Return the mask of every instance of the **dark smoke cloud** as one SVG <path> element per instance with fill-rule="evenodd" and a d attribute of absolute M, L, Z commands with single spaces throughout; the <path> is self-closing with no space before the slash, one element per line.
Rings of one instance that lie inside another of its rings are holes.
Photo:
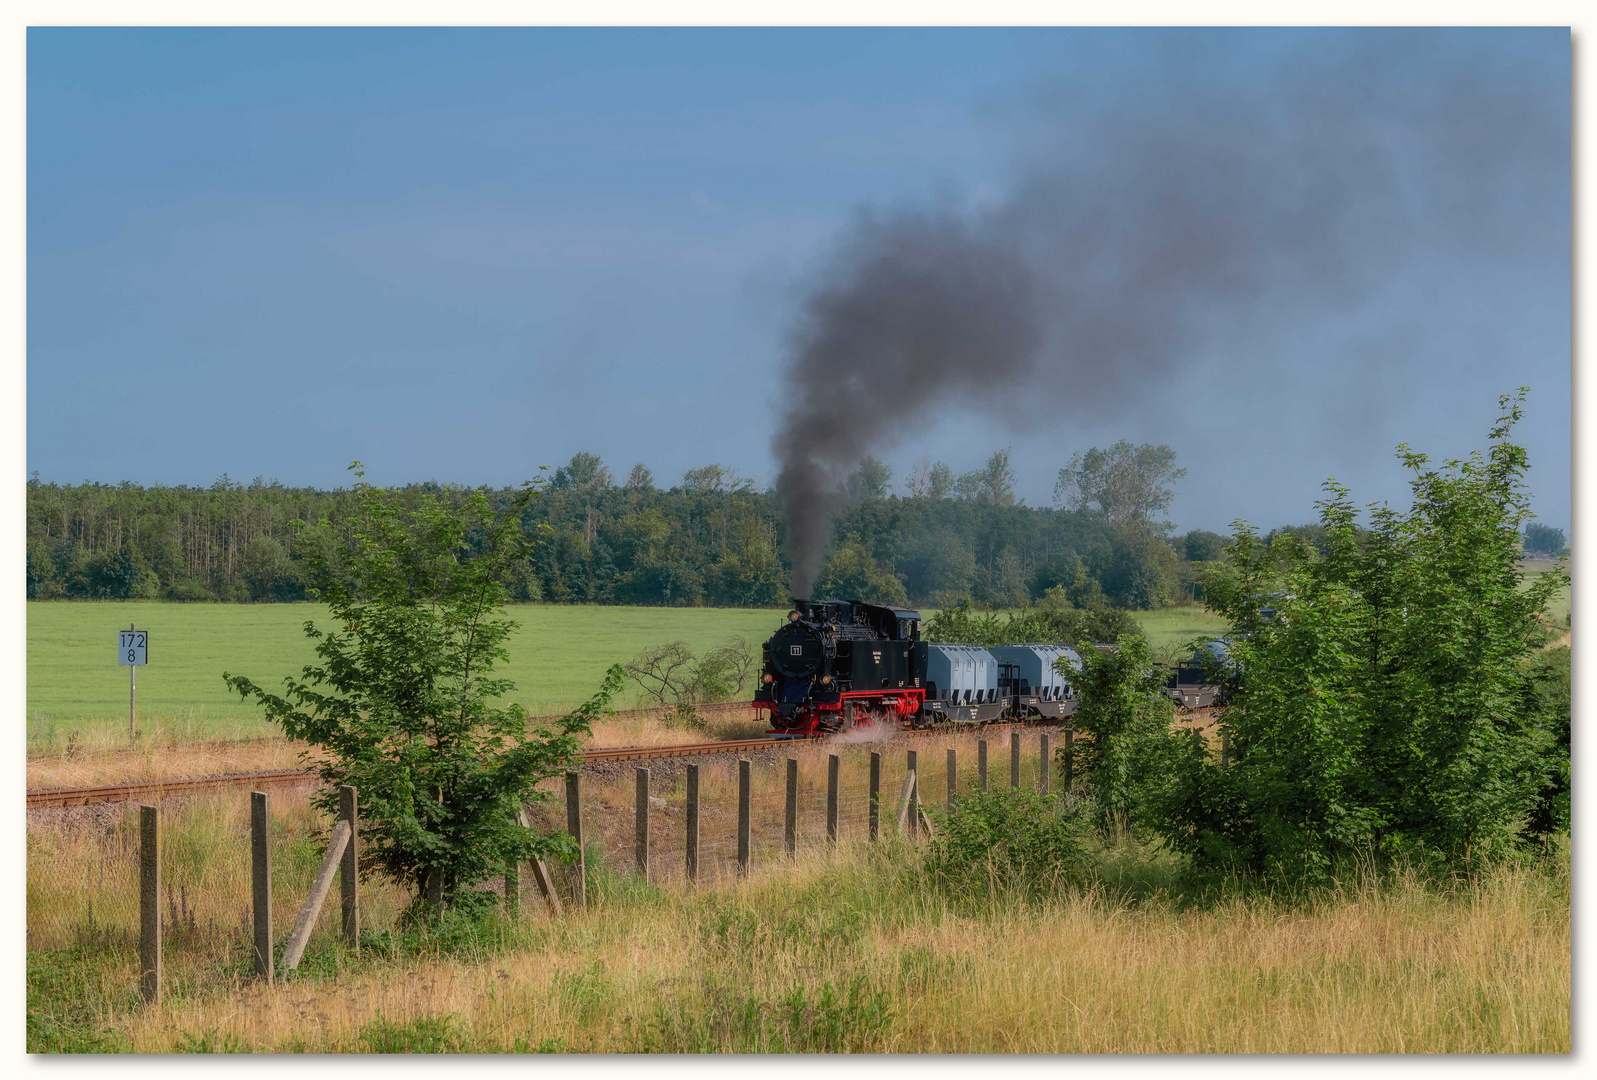
<path fill-rule="evenodd" d="M 774 442 L 794 594 L 806 598 L 823 562 L 839 485 L 864 456 L 909 439 L 930 415 L 983 412 L 1020 429 L 1040 422 L 1067 423 L 1074 411 L 1113 415 L 1149 401 L 1149 387 L 1231 341 L 1291 341 L 1290 332 L 1316 318 L 1354 312 L 1402 267 L 1421 257 L 1510 258 L 1568 241 L 1569 117 L 1523 65 L 1506 66 L 1473 49 L 1479 37 L 1414 34 L 1371 37 L 1366 44 L 1290 61 L 1275 78 L 1241 90 L 1212 87 L 1196 69 L 1171 68 L 1130 102 L 1087 108 L 1079 95 L 1045 96 L 1025 134 L 1028 149 L 1004 203 L 979 214 L 946 207 L 861 213 L 818 273 L 794 327 L 785 377 L 785 415 Z M 1215 377 L 1258 377 L 1268 372 L 1230 370 Z"/>

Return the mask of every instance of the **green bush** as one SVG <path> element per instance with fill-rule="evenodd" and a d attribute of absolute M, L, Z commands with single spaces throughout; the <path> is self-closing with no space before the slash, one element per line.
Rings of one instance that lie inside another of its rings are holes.
<path fill-rule="evenodd" d="M 1008 889 L 1035 894 L 1050 891 L 1086 865 L 1085 846 L 1091 833 L 1077 810 L 1067 807 L 1065 796 L 1044 795 L 1029 789 L 997 788 L 973 793 L 960 799 L 952 813 L 938 822 L 935 836 L 927 847 L 924 866 L 936 882 L 956 893 L 981 893 Z"/>
<path fill-rule="evenodd" d="M 1144 790 L 1167 770 L 1163 767 L 1173 752 L 1170 733 L 1172 702 L 1161 694 L 1162 681 L 1153 671 L 1147 640 L 1138 634 L 1120 638 L 1118 649 L 1110 653 L 1087 648 L 1081 652 L 1082 671 L 1065 671 L 1078 692 L 1079 702 L 1073 724 L 1088 737 L 1075 743 L 1071 770 L 1093 794 L 1096 826 L 1105 834 L 1131 827 L 1145 798 Z M 1062 760 L 1067 751 L 1062 746 L 1058 752 Z"/>
<path fill-rule="evenodd" d="M 228 686 L 257 701 L 286 734 L 323 751 L 317 770 L 326 787 L 315 799 L 324 811 L 336 812 L 339 785 L 357 787 L 363 824 L 363 863 L 415 892 L 414 911 L 436 917 L 436 901 L 467 908 L 484 902 L 474 886 L 501 873 L 506 863 L 575 855 L 575 843 L 564 832 L 523 828 L 516 819 L 522 807 L 551 797 L 536 786 L 577 760 L 581 736 L 623 684 L 622 668 L 612 666 L 597 696 L 549 728 L 532 727 L 523 707 L 506 699 L 515 685 L 493 672 L 506 657 L 505 641 L 516 624 L 502 617 L 508 568 L 524 563 L 535 545 L 521 527 L 521 517 L 540 489 L 530 481 L 518 499 L 498 510 L 483 492 L 473 492 L 460 504 L 428 494 L 413 500 L 366 483 L 356 462 L 355 510 L 346 533 L 325 519 L 308 528 L 299 522 L 304 566 L 315 597 L 327 603 L 331 628 L 304 624 L 318 662 L 285 681 L 285 694 L 271 694 L 246 677 L 223 673 Z"/>
<path fill-rule="evenodd" d="M 1173 844 L 1205 864 L 1225 864 L 1304 881 L 1325 878 L 1340 861 L 1369 855 L 1451 871 L 1513 850 L 1546 792 L 1546 820 L 1553 820 L 1558 784 L 1547 777 L 1557 739 L 1545 700 L 1559 705 L 1555 678 L 1541 695 L 1532 659 L 1546 639 L 1545 610 L 1568 576 L 1551 571 L 1524 588 L 1517 557 L 1529 500 L 1522 483 L 1527 454 L 1508 437 L 1521 412 L 1524 391 L 1504 399 L 1489 451 L 1433 469 L 1425 456 L 1400 447 L 1400 457 L 1412 473 L 1413 507 L 1406 513 L 1375 506 L 1367 532 L 1359 530 L 1348 490 L 1328 480 L 1320 507 L 1323 543 L 1319 550 L 1293 535 L 1278 535 L 1268 544 L 1239 524 L 1226 566 L 1208 579 L 1209 606 L 1233 621 L 1231 657 L 1240 673 L 1222 723 L 1231 740 L 1230 768 L 1194 748 L 1174 755 L 1172 774 L 1148 817 Z"/>

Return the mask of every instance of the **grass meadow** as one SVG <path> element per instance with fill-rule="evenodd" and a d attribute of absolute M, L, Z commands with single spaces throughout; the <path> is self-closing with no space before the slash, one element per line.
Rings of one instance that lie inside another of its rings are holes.
<path fill-rule="evenodd" d="M 1540 864 L 1503 865 L 1474 879 L 1439 883 L 1397 873 L 1380 879 L 1356 871 L 1335 887 L 1295 899 L 1239 887 L 1191 893 L 1159 852 L 1126 844 L 1098 851 L 1093 872 L 1037 895 L 994 889 L 952 894 L 928 877 L 914 843 L 889 832 L 880 843 L 809 844 L 794 860 L 764 859 L 746 879 L 724 878 L 713 886 L 647 882 L 591 844 L 588 907 L 554 916 L 530 899 L 520 915 L 411 931 L 391 927 L 402 897 L 375 881 L 363 884 L 367 927 L 358 958 L 336 940 L 336 901 L 326 910 L 301 969 L 267 987 L 249 976 L 242 803 L 195 799 L 168 821 L 168 877 L 182 883 L 169 901 L 166 1000 L 148 1009 L 137 1002 L 136 900 L 85 919 L 82 895 L 106 881 L 63 881 L 33 866 L 107 849 L 112 855 L 134 842 L 126 824 L 95 840 L 71 833 L 29 839 L 28 1049 L 33 1052 L 1219 1052 L 1568 1053 L 1571 1046 L 1570 880 L 1567 854 Z M 274 798 L 280 839 L 273 858 L 282 936 L 315 865 L 320 823 L 302 801 Z"/>
<path fill-rule="evenodd" d="M 128 669 L 115 665 L 115 633 L 132 623 L 150 632 L 149 665 L 136 673 L 139 721 L 152 741 L 165 742 L 257 737 L 276 733 L 261 719 L 258 707 L 231 694 L 222 682 L 222 671 L 247 675 L 263 686 L 275 688 L 315 658 L 302 628 L 307 619 L 326 626 L 326 608 L 316 604 L 186 604 L 151 602 L 54 602 L 27 604 L 27 726 L 30 751 L 60 750 L 71 730 L 81 731 L 89 743 L 127 741 Z M 756 648 L 780 624 L 786 610 L 535 605 L 511 605 L 508 614 L 522 625 L 508 643 L 509 660 L 501 672 L 517 684 L 516 700 L 535 715 L 564 711 L 592 695 L 609 664 L 627 661 L 647 645 L 680 637 L 698 650 L 723 644 L 730 635 L 741 635 Z"/>
<path fill-rule="evenodd" d="M 128 669 L 115 665 L 115 632 L 132 624 L 150 632 L 149 665 L 137 671 L 138 714 L 146 742 L 166 743 L 258 737 L 276 733 L 261 718 L 257 707 L 226 691 L 222 671 L 247 675 L 263 686 L 274 687 L 314 658 L 301 626 L 308 620 L 326 624 L 326 608 L 315 604 L 187 604 L 152 602 L 52 601 L 27 604 L 27 736 L 30 753 L 61 751 L 73 731 L 88 748 L 127 744 Z M 534 715 L 560 712 L 588 698 L 611 663 L 625 662 L 647 645 L 680 638 L 699 650 L 723 644 L 731 635 L 741 635 L 755 648 L 781 624 L 786 609 L 724 609 L 512 604 L 508 614 L 522 625 L 508 643 L 509 659 L 501 671 L 518 685 L 515 698 Z M 1225 625 L 1196 606 L 1138 613 L 1156 649 L 1174 649 L 1191 638 L 1219 633 Z M 616 703 L 619 708 L 640 704 L 630 698 Z"/>

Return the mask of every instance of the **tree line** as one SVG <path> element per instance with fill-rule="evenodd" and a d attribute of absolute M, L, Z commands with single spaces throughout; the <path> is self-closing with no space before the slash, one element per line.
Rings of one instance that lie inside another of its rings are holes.
<path fill-rule="evenodd" d="M 1016 497 L 1008 450 L 995 451 L 983 468 L 958 476 L 947 464 L 926 460 L 897 486 L 885 464 L 870 458 L 849 478 L 834 517 L 834 543 L 815 593 L 886 603 L 979 608 L 1151 608 L 1187 598 L 1201 599 L 1203 568 L 1221 555 L 1225 538 L 1199 529 L 1178 535 L 1161 519 L 1183 474 L 1170 448 L 1122 443 L 1076 455 L 1059 473 L 1055 506 L 1031 507 Z M 304 534 L 294 523 L 326 521 L 347 541 L 355 505 L 352 490 L 292 487 L 258 478 L 244 484 L 225 475 L 207 487 L 29 481 L 27 488 L 27 594 L 30 599 L 119 598 L 246 602 L 294 601 L 307 598 Z M 522 525 L 538 542 L 507 583 L 513 600 L 680 606 L 781 606 L 788 602 L 789 573 L 776 494 L 721 464 L 692 469 L 671 487 L 657 486 L 650 468 L 638 463 L 620 482 L 597 455 L 582 453 L 541 476 L 540 493 L 522 510 Z M 427 482 L 396 489 L 408 504 L 430 496 L 460 507 L 478 490 L 495 506 L 509 505 L 517 489 L 478 489 Z M 1273 532 L 1314 538 L 1314 525 Z"/>

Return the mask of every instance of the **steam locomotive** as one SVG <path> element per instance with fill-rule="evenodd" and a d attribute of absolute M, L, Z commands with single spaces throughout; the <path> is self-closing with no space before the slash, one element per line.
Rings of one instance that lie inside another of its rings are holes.
<path fill-rule="evenodd" d="M 919 728 L 942 724 L 980 724 L 1002 719 L 1065 718 L 1075 712 L 1076 696 L 1067 678 L 1056 669 L 1057 660 L 1079 670 L 1081 661 L 1073 650 L 1059 645 L 1015 645 L 992 648 L 923 642 L 918 611 L 867 604 L 856 600 L 795 601 L 786 623 L 763 645 L 763 669 L 752 706 L 768 712 L 773 736 L 802 736 L 880 724 Z"/>

